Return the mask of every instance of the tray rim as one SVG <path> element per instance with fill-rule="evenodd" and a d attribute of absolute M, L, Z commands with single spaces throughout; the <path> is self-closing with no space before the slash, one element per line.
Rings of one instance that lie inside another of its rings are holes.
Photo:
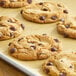
<path fill-rule="evenodd" d="M 12 59 L 10 58 L 6 55 L 1 52 L 0 53 L 0 58 L 9 63 L 20 70 L 26 74 L 30 76 L 43 76 L 37 72 L 36 72 L 32 69 L 22 65 L 23 64 L 20 64 Z"/>

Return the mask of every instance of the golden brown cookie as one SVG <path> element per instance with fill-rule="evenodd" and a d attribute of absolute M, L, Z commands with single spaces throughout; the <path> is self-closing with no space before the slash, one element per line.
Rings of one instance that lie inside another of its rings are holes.
<path fill-rule="evenodd" d="M 71 53 L 67 54 L 61 53 L 63 54 L 60 54 L 56 56 L 51 56 L 49 60 L 44 63 L 42 67 L 45 72 L 50 76 L 76 76 L 76 54 Z"/>
<path fill-rule="evenodd" d="M 62 18 L 64 15 L 68 14 L 68 12 L 64 6 L 63 5 L 52 2 L 38 2 L 40 3 L 35 3 L 27 6 L 23 9 L 21 11 L 22 16 L 27 20 L 39 23 L 50 23 L 55 22 Z"/>
<path fill-rule="evenodd" d="M 19 59 L 24 60 L 39 60 L 48 58 L 50 55 L 51 54 L 55 55 L 62 51 L 61 44 L 61 42 L 57 39 L 55 39 L 44 34 L 42 35 L 31 35 L 22 37 L 15 40 L 9 44 L 9 51 L 12 56 Z"/>
<path fill-rule="evenodd" d="M 64 36 L 65 37 L 72 38 L 76 39 L 76 17 L 72 17 L 68 16 L 66 18 L 62 18 L 60 22 L 57 24 L 57 28 L 58 32 Z"/>
<path fill-rule="evenodd" d="M 0 6 L 3 7 L 9 7 L 13 8 L 20 7 L 27 6 L 27 5 L 32 3 L 32 0 L 0 0 Z"/>
<path fill-rule="evenodd" d="M 0 40 L 4 40 L 14 38 L 20 35 L 24 29 L 24 25 L 16 19 L 11 17 L 5 16 L 1 16 L 0 19 Z"/>

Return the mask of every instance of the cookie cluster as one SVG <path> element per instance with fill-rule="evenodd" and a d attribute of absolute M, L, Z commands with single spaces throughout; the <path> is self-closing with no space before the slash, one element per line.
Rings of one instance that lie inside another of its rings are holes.
<path fill-rule="evenodd" d="M 22 35 L 22 33 L 25 29 L 25 25 L 15 18 L 6 16 L 0 16 L 0 41 L 3 40 L 3 41 L 8 39 L 15 39 L 12 41 L 8 44 L 8 46 L 9 54 L 15 58 L 18 59 L 26 61 L 30 61 L 47 59 L 48 57 L 48 59 L 42 66 L 43 71 L 48 75 L 53 76 L 76 76 L 76 54 L 74 53 L 63 53 L 61 42 L 60 40 L 51 36 L 49 36 L 46 34 L 36 34 L 24 36 L 17 38 L 18 36 Z M 21 8 L 19 11 L 23 18 L 28 21 L 36 23 L 43 24 L 50 23 L 50 24 L 58 22 L 56 24 L 58 33 L 62 34 L 64 37 L 68 37 L 71 38 L 76 39 L 76 17 L 71 17 L 69 14 L 69 12 L 66 6 L 60 3 L 51 2 L 37 2 L 34 0 L 0 0 L 0 6 L 3 8 Z M 20 7 L 24 7 L 22 8 Z"/>

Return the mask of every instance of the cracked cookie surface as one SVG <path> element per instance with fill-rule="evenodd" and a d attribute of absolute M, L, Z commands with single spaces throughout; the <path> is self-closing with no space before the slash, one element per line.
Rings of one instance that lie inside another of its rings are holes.
<path fill-rule="evenodd" d="M 0 0 L 0 6 L 3 7 L 12 7 L 10 8 L 22 7 L 32 3 L 32 0 Z"/>
<path fill-rule="evenodd" d="M 76 54 L 68 53 L 70 54 L 63 54 L 65 53 L 52 57 L 50 57 L 50 59 L 44 63 L 42 67 L 43 69 L 48 75 L 53 76 L 76 76 Z"/>
<path fill-rule="evenodd" d="M 50 55 L 51 54 L 55 55 L 62 51 L 61 44 L 61 42 L 57 39 L 55 39 L 46 35 L 29 35 L 27 36 L 26 36 L 19 38 L 16 40 L 15 40 L 9 44 L 9 49 L 10 55 L 11 55 L 16 58 L 18 59 L 25 60 L 39 60 L 48 58 Z"/>
<path fill-rule="evenodd" d="M 68 38 L 72 38 L 76 39 L 76 17 L 71 17 L 67 16 L 66 18 L 61 20 L 62 21 L 57 24 L 57 29 L 59 33 L 63 35 L 63 36 L 67 38 L 68 36 Z"/>
<path fill-rule="evenodd" d="M 59 19 L 63 17 L 63 14 L 68 14 L 68 12 L 65 7 L 64 5 L 55 3 L 53 2 L 38 2 L 40 3 L 35 3 L 25 7 L 25 8 L 21 10 L 21 13 L 23 17 L 27 20 L 34 22 L 41 23 L 50 23 L 58 21 Z"/>
<path fill-rule="evenodd" d="M 0 40 L 4 40 L 14 38 L 20 35 L 24 29 L 24 25 L 14 18 L 5 16 L 0 16 Z"/>

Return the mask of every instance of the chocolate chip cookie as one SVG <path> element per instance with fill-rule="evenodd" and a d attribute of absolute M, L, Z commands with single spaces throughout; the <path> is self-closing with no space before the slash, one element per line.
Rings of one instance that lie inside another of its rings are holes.
<path fill-rule="evenodd" d="M 24 29 L 24 25 L 14 18 L 5 16 L 1 16 L 0 19 L 0 40 L 4 40 L 14 38 L 20 35 Z"/>
<path fill-rule="evenodd" d="M 62 19 L 61 20 L 57 25 L 57 29 L 59 33 L 63 35 L 63 36 L 67 38 L 68 36 L 68 38 L 72 38 L 76 39 L 76 17 L 71 17 L 67 16 L 66 18 Z"/>
<path fill-rule="evenodd" d="M 68 53 L 70 54 L 63 54 L 65 53 L 58 55 L 59 56 L 50 57 L 50 59 L 46 62 L 44 63 L 42 67 L 43 67 L 43 69 L 48 75 L 53 76 L 76 76 L 76 55 L 74 54 Z"/>
<path fill-rule="evenodd" d="M 64 6 L 63 5 L 51 2 L 38 2 L 40 3 L 35 3 L 25 7 L 25 8 L 21 10 L 21 13 L 23 17 L 27 20 L 39 23 L 50 23 L 55 22 L 62 18 L 63 16 L 63 14 L 68 14 L 68 12 Z"/>
<path fill-rule="evenodd" d="M 32 3 L 32 0 L 0 0 L 0 6 L 3 7 L 9 7 L 13 8 L 18 7 L 22 7 Z"/>
<path fill-rule="evenodd" d="M 18 59 L 25 60 L 39 60 L 48 58 L 51 54 L 54 55 L 55 55 L 61 52 L 62 50 L 61 46 L 61 42 L 57 39 L 50 37 L 44 34 L 42 35 L 30 35 L 19 38 L 10 43 L 9 44 L 9 49 L 10 55 L 11 55 L 16 58 Z"/>

